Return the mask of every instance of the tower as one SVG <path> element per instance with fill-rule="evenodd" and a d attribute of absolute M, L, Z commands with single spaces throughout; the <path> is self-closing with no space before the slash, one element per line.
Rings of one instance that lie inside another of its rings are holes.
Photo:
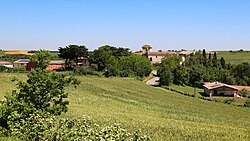
<path fill-rule="evenodd" d="M 146 54 L 147 55 L 152 49 L 153 48 L 149 45 L 144 45 L 142 48 L 142 54 Z"/>

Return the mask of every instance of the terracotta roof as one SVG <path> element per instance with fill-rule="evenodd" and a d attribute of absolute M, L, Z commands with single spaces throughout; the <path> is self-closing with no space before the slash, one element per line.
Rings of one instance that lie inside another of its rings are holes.
<path fill-rule="evenodd" d="M 231 85 L 234 87 L 238 88 L 240 90 L 245 89 L 249 91 L 250 91 L 250 86 L 243 86 L 235 85 Z"/>
<path fill-rule="evenodd" d="M 234 86 L 219 82 L 205 82 L 203 83 L 204 85 L 203 86 L 210 90 L 215 89 L 220 87 L 224 87 L 222 86 L 226 87 L 237 90 L 240 90 L 238 88 L 234 87 Z"/>
<path fill-rule="evenodd" d="M 177 53 L 175 52 L 149 52 L 148 55 L 153 55 L 164 56 L 170 54 L 176 54 L 177 56 Z"/>

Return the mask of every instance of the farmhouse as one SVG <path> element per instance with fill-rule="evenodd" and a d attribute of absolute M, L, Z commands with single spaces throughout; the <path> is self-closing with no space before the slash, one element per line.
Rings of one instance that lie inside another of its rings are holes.
<path fill-rule="evenodd" d="M 63 68 L 64 68 L 65 64 L 65 61 L 63 60 L 51 60 L 51 61 L 47 68 L 45 69 L 48 70 L 57 70 Z M 30 70 L 38 65 L 34 62 L 31 62 L 29 61 L 26 66 L 26 71 L 32 71 Z"/>
<path fill-rule="evenodd" d="M 22 66 L 26 67 L 27 65 L 30 61 L 30 59 L 20 59 L 16 61 L 13 63 L 14 68 L 15 67 Z"/>
<path fill-rule="evenodd" d="M 236 97 L 239 90 L 238 88 L 230 85 L 218 82 L 204 82 L 203 84 L 204 88 L 204 92 L 206 95 L 211 97 L 212 96 L 225 96 Z"/>
<path fill-rule="evenodd" d="M 148 58 L 149 58 L 152 63 L 153 64 L 157 64 L 161 63 L 162 58 L 166 55 L 178 55 L 176 54 L 178 53 L 169 51 L 167 52 L 162 52 L 160 51 L 156 52 L 152 52 L 152 47 L 149 45 L 144 45 L 142 48 L 142 55 L 147 57 Z"/>
<path fill-rule="evenodd" d="M 183 62 L 187 59 L 185 58 L 192 53 L 194 52 L 190 51 L 183 51 L 179 52 L 173 51 L 160 51 L 154 52 L 152 51 L 152 47 L 149 45 L 144 45 L 142 48 L 142 55 L 147 57 L 152 63 L 153 64 L 160 64 L 163 57 L 164 59 L 164 56 L 169 55 L 177 55 L 181 57 L 182 58 L 182 62 Z"/>

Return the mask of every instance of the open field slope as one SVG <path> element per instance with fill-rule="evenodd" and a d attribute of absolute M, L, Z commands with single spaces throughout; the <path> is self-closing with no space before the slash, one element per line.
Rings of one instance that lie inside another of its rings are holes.
<path fill-rule="evenodd" d="M 217 55 L 220 60 L 221 57 L 225 57 L 223 58 L 227 61 L 225 62 L 230 62 L 232 64 L 239 64 L 245 62 L 249 62 L 250 64 L 250 51 L 232 51 L 234 52 L 226 51 L 217 51 Z"/>
<path fill-rule="evenodd" d="M 91 117 L 96 122 L 102 125 L 109 125 L 114 123 L 118 123 L 129 130 L 133 130 L 140 129 L 151 136 L 153 140 L 235 140 L 250 140 L 250 108 L 245 108 L 228 105 L 185 96 L 159 88 L 151 87 L 137 80 L 130 78 L 103 78 L 78 76 L 77 78 L 81 80 L 81 84 L 76 90 L 72 87 L 68 88 L 70 104 L 68 113 L 61 115 L 67 117 L 81 117 L 84 115 Z M 1 99 L 3 94 L 10 91 L 14 85 L 9 80 L 12 74 L 0 74 L 0 81 Z M 14 74 L 18 77 L 22 77 L 24 80 L 24 74 Z"/>

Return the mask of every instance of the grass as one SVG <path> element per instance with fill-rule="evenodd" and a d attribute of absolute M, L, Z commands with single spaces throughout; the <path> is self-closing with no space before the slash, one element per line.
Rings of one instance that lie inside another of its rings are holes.
<path fill-rule="evenodd" d="M 182 86 L 173 84 L 169 86 L 168 87 L 176 90 L 181 92 L 188 93 L 193 95 L 194 93 L 194 87 L 186 86 Z M 196 89 L 196 95 L 198 96 L 202 96 L 199 94 L 204 92 L 204 90 L 203 89 L 197 88 Z"/>
<path fill-rule="evenodd" d="M 72 87 L 67 88 L 69 95 L 70 104 L 68 113 L 62 115 L 62 116 L 72 118 L 79 118 L 85 115 L 91 117 L 96 122 L 102 125 L 109 125 L 114 123 L 118 123 L 129 130 L 133 131 L 140 128 L 144 133 L 148 133 L 152 138 L 152 140 L 244 140 L 249 140 L 250 124 L 250 108 L 244 108 L 215 102 L 207 101 L 198 98 L 188 97 L 160 88 L 151 87 L 133 78 L 101 78 L 89 76 L 76 76 L 81 81 L 81 85 L 76 90 Z M 14 85 L 9 80 L 13 74 L 3 74 L 0 74 L 0 79 L 1 98 L 6 92 L 10 92 Z M 24 74 L 14 74 L 18 77 L 25 78 Z"/>
<path fill-rule="evenodd" d="M 220 60 L 221 57 L 225 57 L 223 58 L 227 61 L 225 62 L 230 62 L 232 64 L 239 64 L 245 62 L 250 62 L 250 51 L 231 51 L 233 52 L 227 51 L 217 51 L 217 55 Z"/>

